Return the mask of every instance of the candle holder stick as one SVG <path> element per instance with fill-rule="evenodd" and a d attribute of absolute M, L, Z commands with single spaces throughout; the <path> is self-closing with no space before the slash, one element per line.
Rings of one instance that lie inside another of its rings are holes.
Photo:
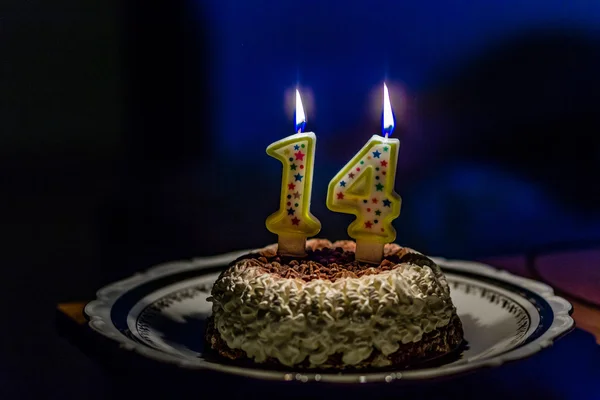
<path fill-rule="evenodd" d="M 356 242 L 355 259 L 358 261 L 374 264 L 379 264 L 383 258 L 384 250 L 384 244 L 382 243 L 358 239 Z"/>
<path fill-rule="evenodd" d="M 306 250 L 306 236 L 301 235 L 287 234 L 278 235 L 278 248 L 277 252 L 279 255 L 297 257 L 304 257 L 307 255 Z"/>

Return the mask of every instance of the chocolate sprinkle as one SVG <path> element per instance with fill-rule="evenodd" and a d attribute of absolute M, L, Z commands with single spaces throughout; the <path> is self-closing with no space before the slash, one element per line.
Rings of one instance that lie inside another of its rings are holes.
<path fill-rule="evenodd" d="M 423 266 L 432 266 L 433 262 L 425 256 L 417 253 L 409 253 L 404 250 L 385 256 L 379 265 L 372 264 L 356 261 L 354 252 L 345 250 L 341 247 L 333 248 L 326 248 L 317 249 L 307 249 L 307 257 L 299 258 L 282 256 L 272 251 L 264 251 L 260 253 L 252 253 L 241 258 L 236 261 L 244 259 L 249 266 L 261 267 L 265 273 L 273 274 L 283 278 L 294 279 L 300 279 L 306 282 L 317 279 L 333 281 L 342 278 L 356 278 L 366 275 L 378 274 L 385 271 L 389 271 L 404 263 L 408 263 Z"/>

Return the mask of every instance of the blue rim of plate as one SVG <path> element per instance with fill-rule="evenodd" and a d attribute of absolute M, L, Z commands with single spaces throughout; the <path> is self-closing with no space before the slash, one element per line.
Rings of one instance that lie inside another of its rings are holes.
<path fill-rule="evenodd" d="M 127 349 L 136 351 L 151 358 L 189 368 L 203 368 L 255 378 L 264 379 L 311 381 L 327 381 L 341 383 L 385 382 L 428 379 L 463 373 L 483 367 L 498 366 L 505 362 L 527 357 L 549 346 L 556 340 L 572 330 L 575 324 L 571 317 L 572 305 L 564 299 L 555 295 L 551 287 L 533 280 L 516 276 L 481 263 L 431 257 L 445 272 L 481 281 L 506 290 L 520 296 L 530 302 L 539 313 L 540 322 L 535 331 L 519 346 L 491 358 L 441 369 L 437 368 L 402 371 L 395 373 L 385 372 L 336 374 L 285 374 L 281 371 L 249 370 L 243 367 L 220 366 L 210 362 L 203 366 L 190 362 L 148 346 L 130 333 L 127 323 L 129 312 L 138 301 L 159 288 L 188 279 L 222 271 L 230 262 L 251 251 L 242 251 L 219 256 L 167 263 L 151 268 L 145 272 L 107 286 L 97 292 L 97 298 L 86 306 L 85 311 L 90 320 L 90 327 L 98 332 L 119 342 Z"/>
<path fill-rule="evenodd" d="M 117 299 L 111 310 L 111 321 L 123 334 L 127 334 L 129 329 L 127 323 L 127 317 L 130 311 L 140 299 L 160 288 L 188 279 L 210 274 L 216 272 L 222 271 L 224 266 L 203 269 L 188 270 L 152 280 L 134 288 Z M 535 305 L 540 317 L 540 323 L 536 329 L 526 340 L 523 344 L 527 344 L 540 337 L 547 327 L 551 325 L 554 319 L 554 315 L 550 304 L 541 296 L 533 291 L 510 284 L 496 279 L 483 277 L 473 273 L 462 271 L 450 270 L 442 268 L 443 272 L 448 272 L 486 282 L 520 295 Z"/>

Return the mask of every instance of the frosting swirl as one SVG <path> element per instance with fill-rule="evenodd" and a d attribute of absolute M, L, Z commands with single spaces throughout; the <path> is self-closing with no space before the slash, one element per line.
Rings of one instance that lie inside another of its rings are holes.
<path fill-rule="evenodd" d="M 306 281 L 296 278 L 285 278 L 266 271 L 263 266 L 242 258 L 221 274 L 212 289 L 213 314 L 215 326 L 223 339 L 231 349 L 241 349 L 258 363 L 274 357 L 283 365 L 293 366 L 307 359 L 310 367 L 324 367 L 330 355 L 341 354 L 344 365 L 355 365 L 368 358 L 376 347 L 385 357 L 398 350 L 400 343 L 419 342 L 423 334 L 447 325 L 455 312 L 447 283 L 439 267 L 432 262 L 424 267 L 408 262 L 401 262 L 392 269 L 375 274 L 366 274 L 356 278 L 341 278 L 334 281 L 322 279 Z M 389 251 L 417 252 L 394 245 Z M 380 366 L 390 362 L 381 358 Z M 262 251 L 272 251 L 272 245 Z"/>

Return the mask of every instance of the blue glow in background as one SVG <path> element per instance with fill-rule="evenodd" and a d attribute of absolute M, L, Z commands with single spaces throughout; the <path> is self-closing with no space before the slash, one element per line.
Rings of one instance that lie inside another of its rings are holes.
<path fill-rule="evenodd" d="M 600 17 L 600 3 L 587 1 L 537 1 L 523 2 L 515 0 L 480 2 L 413 1 L 407 2 L 381 1 L 322 2 L 317 0 L 295 1 L 238 1 L 227 0 L 216 2 L 196 2 L 197 12 L 202 12 L 210 26 L 210 39 L 214 60 L 205 60 L 214 64 L 214 96 L 218 103 L 217 121 L 222 122 L 219 143 L 227 145 L 229 150 L 244 151 L 248 146 L 261 150 L 264 142 L 275 141 L 287 132 L 280 131 L 292 126 L 291 113 L 284 114 L 284 93 L 298 83 L 312 90 L 315 99 L 314 110 L 308 115 L 310 126 L 317 130 L 321 139 L 339 138 L 343 133 L 355 130 L 360 120 L 369 110 L 369 95 L 385 80 L 402 83 L 408 87 L 411 94 L 417 96 L 428 90 L 435 90 L 450 71 L 459 70 L 496 46 L 537 33 L 559 30 L 580 31 L 584 36 L 597 34 Z M 378 125 L 370 128 L 378 132 Z"/>
<path fill-rule="evenodd" d="M 395 222 L 399 241 L 431 253 L 457 257 L 516 252 L 556 242 L 600 239 L 600 221 L 594 200 L 599 198 L 593 181 L 598 174 L 600 146 L 593 127 L 598 127 L 598 87 L 600 2 L 533 1 L 452 2 L 438 1 L 326 2 L 309 0 L 305 1 L 229 1 L 192 3 L 210 27 L 212 86 L 214 101 L 214 152 L 226 151 L 231 165 L 257 165 L 254 173 L 262 177 L 257 201 L 247 200 L 253 215 L 236 215 L 246 222 L 237 234 L 242 238 L 248 230 L 263 229 L 263 219 L 277 206 L 280 166 L 263 153 L 267 144 L 293 133 L 293 103 L 285 99 L 298 83 L 311 100 L 305 107 L 308 120 L 306 131 L 315 131 L 318 137 L 312 210 L 324 224 L 321 236 L 343 238 L 350 217 L 332 213 L 324 207 L 327 182 L 373 133 L 380 133 L 381 83 L 385 80 L 390 85 L 397 126 L 393 135 L 401 140 L 396 190 L 404 199 L 401 217 Z M 255 189 L 241 177 L 235 179 L 247 194 Z"/>
<path fill-rule="evenodd" d="M 395 223 L 399 242 L 432 254 L 461 257 L 516 253 L 557 242 L 600 241 L 600 117 L 600 3 L 589 1 L 336 1 L 210 1 L 182 0 L 160 5 L 141 1 L 79 5 L 63 11 L 53 8 L 15 11 L 3 20 L 7 43 L 2 120 L 0 173 L 18 172 L 17 178 L 4 179 L 4 192 L 20 194 L 24 214 L 10 213 L 6 224 L 24 235 L 30 232 L 22 222 L 28 214 L 48 229 L 39 235 L 88 249 L 103 266 L 118 258 L 133 269 L 161 260 L 260 246 L 277 240 L 264 226 L 265 220 L 279 205 L 281 166 L 264 152 L 268 144 L 294 133 L 294 89 L 299 86 L 307 115 L 307 129 L 318 136 L 311 210 L 323 222 L 321 237 L 344 238 L 352 216 L 329 212 L 325 205 L 327 183 L 374 133 L 381 133 L 382 83 L 387 81 L 396 120 L 393 136 L 401 140 L 396 190 L 403 198 L 402 213 Z M 54 224 L 61 226 L 62 237 L 51 233 Z M 29 206 L 40 207 L 39 213 L 31 214 Z M 50 250 L 59 244 L 46 242 Z"/>

